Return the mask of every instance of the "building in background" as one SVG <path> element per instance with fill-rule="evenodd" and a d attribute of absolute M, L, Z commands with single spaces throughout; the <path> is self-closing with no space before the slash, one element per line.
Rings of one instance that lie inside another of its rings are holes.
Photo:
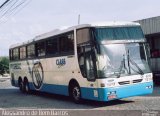
<path fill-rule="evenodd" d="M 160 83 L 160 16 L 156 17 L 155 17 L 139 20 L 135 22 L 139 22 L 141 25 L 143 31 L 148 42 L 150 46 L 151 56 L 151 67 L 154 74 L 154 78 L 155 82 Z"/>

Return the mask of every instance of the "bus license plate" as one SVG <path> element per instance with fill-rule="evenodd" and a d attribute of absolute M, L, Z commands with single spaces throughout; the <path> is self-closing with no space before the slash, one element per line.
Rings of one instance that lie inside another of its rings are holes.
<path fill-rule="evenodd" d="M 108 100 L 115 99 L 118 97 L 115 95 L 109 95 L 108 98 Z"/>

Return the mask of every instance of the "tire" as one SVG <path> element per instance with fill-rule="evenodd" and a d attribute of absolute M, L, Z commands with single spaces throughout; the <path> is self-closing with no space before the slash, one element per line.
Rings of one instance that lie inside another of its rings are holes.
<path fill-rule="evenodd" d="M 23 87 L 24 93 L 30 93 L 30 90 L 28 80 L 24 80 L 24 84 L 23 82 L 24 86 Z"/>
<path fill-rule="evenodd" d="M 22 92 L 24 92 L 23 87 L 24 89 L 23 84 L 22 80 L 21 79 L 19 82 L 19 90 Z"/>
<path fill-rule="evenodd" d="M 72 95 L 70 95 L 72 100 L 76 103 L 79 104 L 77 103 L 81 103 L 81 91 L 79 86 L 77 85 L 79 84 L 74 84 L 71 88 L 70 94 Z"/>

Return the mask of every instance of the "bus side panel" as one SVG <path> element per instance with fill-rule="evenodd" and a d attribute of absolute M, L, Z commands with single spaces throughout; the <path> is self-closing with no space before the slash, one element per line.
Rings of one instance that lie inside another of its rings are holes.
<path fill-rule="evenodd" d="M 31 90 L 35 90 L 40 91 L 51 93 L 64 95 L 68 96 L 69 95 L 68 88 L 69 83 L 71 79 L 76 79 L 81 88 L 81 86 L 85 86 L 87 85 L 87 81 L 85 77 L 84 79 L 81 74 L 79 69 L 78 68 L 78 63 L 76 58 L 74 57 L 69 58 L 66 56 L 63 57 L 58 57 L 52 58 L 40 59 L 40 61 L 42 65 L 44 74 L 44 78 L 42 87 L 39 89 L 35 89 L 35 88 L 32 81 L 33 81 L 31 76 L 28 74 L 30 84 L 29 85 Z M 58 61 L 62 60 L 61 59 L 65 60 L 65 64 L 62 65 L 58 65 L 57 62 Z M 32 63 L 33 62 L 37 61 L 35 60 L 36 61 L 30 61 L 28 66 L 31 67 Z M 27 68 L 26 70 L 28 70 Z M 73 64 L 75 65 L 72 65 Z"/>
<path fill-rule="evenodd" d="M 18 87 L 19 86 L 18 84 L 18 80 L 21 76 L 23 80 L 23 76 L 26 74 L 24 70 L 23 69 L 23 62 L 19 63 L 21 62 L 13 62 L 11 63 L 10 64 L 10 68 L 11 82 L 12 86 Z"/>
<path fill-rule="evenodd" d="M 43 85 L 40 90 L 36 90 L 34 87 L 33 83 L 29 83 L 30 89 L 33 90 L 44 92 L 55 94 L 63 95 L 68 96 L 68 86 L 62 85 L 48 84 L 43 84 Z"/>
<path fill-rule="evenodd" d="M 88 82 L 86 78 L 84 78 L 80 72 L 78 61 L 75 57 L 67 58 L 69 57 L 66 56 L 62 57 L 58 57 L 41 59 L 29 60 L 22 61 L 18 62 L 14 62 L 13 64 L 20 64 L 21 69 L 11 70 L 11 73 L 14 73 L 15 81 L 15 85 L 13 85 L 18 87 L 18 78 L 21 77 L 23 81 L 25 76 L 28 80 L 30 89 L 33 90 L 40 91 L 57 94 L 66 95 L 68 96 L 69 95 L 68 88 L 69 83 L 71 79 L 76 79 L 80 87 L 82 87 L 82 96 L 83 98 L 87 98 L 87 95 L 89 92 L 92 93 L 92 91 L 90 88 L 88 92 L 88 84 L 91 82 Z M 41 88 L 39 89 L 35 89 L 33 82 L 32 75 L 32 69 L 34 65 L 37 61 L 41 63 L 43 68 L 44 75 L 43 84 Z M 56 61 L 60 59 L 65 59 L 66 64 L 61 66 L 57 65 L 56 62 Z M 97 98 L 94 97 L 90 99 L 96 100 Z M 89 95 L 91 95 L 90 93 Z"/>
<path fill-rule="evenodd" d="M 98 95 L 98 89 L 97 88 L 93 88 L 83 87 L 81 89 L 81 97 L 84 99 L 95 100 L 99 100 Z"/>

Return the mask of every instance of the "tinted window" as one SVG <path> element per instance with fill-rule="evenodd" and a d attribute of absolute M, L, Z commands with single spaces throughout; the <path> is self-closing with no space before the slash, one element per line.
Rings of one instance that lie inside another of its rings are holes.
<path fill-rule="evenodd" d="M 106 28 L 95 28 L 94 33 L 95 36 L 98 41 L 113 40 L 136 40 L 143 39 L 144 37 L 141 27 L 106 27 L 108 28 L 104 27 Z"/>
<path fill-rule="evenodd" d="M 89 28 L 85 28 L 77 30 L 77 44 L 81 44 L 89 41 L 90 39 L 90 32 Z"/>
<path fill-rule="evenodd" d="M 56 38 L 54 39 L 50 38 L 52 39 L 47 40 L 46 43 L 46 54 L 48 55 L 57 54 L 58 52 L 58 48 L 57 44 L 58 46 L 57 42 L 58 42 Z"/>
<path fill-rule="evenodd" d="M 18 60 L 19 58 L 19 50 L 20 49 L 16 48 L 14 49 L 13 50 L 13 60 Z"/>
<path fill-rule="evenodd" d="M 27 47 L 27 56 L 28 58 L 32 58 L 35 57 L 35 45 L 33 44 L 28 46 Z"/>
<path fill-rule="evenodd" d="M 21 47 L 20 50 L 20 59 L 25 59 L 26 57 L 26 47 Z"/>
<path fill-rule="evenodd" d="M 73 33 L 67 33 L 69 34 L 65 34 L 59 37 L 60 41 L 59 40 L 60 53 L 69 53 L 73 54 L 74 52 L 74 37 Z"/>
<path fill-rule="evenodd" d="M 37 56 L 45 56 L 45 42 L 38 42 L 40 43 L 36 43 L 36 46 Z"/>
<path fill-rule="evenodd" d="M 10 58 L 10 60 L 13 60 L 13 50 L 9 50 Z"/>

